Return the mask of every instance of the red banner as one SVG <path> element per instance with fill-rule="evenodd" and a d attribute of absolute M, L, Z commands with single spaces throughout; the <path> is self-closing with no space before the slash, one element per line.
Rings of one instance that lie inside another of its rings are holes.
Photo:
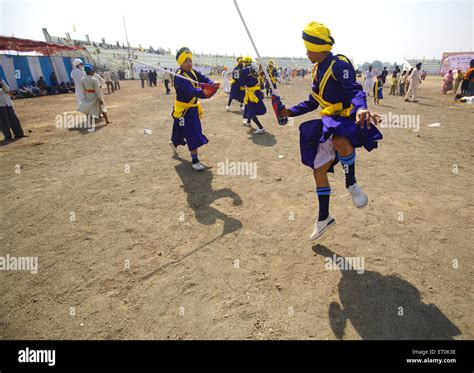
<path fill-rule="evenodd" d="M 0 36 L 0 50 L 5 50 L 23 52 L 35 52 L 40 53 L 44 55 L 50 56 L 62 51 L 69 51 L 84 50 L 84 48 L 80 46 L 66 46 L 52 43 L 48 43 L 40 41 L 36 41 L 27 39 L 21 39 L 12 37 L 8 37 Z"/>

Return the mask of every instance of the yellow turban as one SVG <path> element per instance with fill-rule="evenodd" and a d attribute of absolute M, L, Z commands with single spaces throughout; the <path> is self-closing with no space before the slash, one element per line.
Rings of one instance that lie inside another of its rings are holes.
<path fill-rule="evenodd" d="M 306 49 L 313 52 L 321 52 L 330 51 L 334 43 L 335 43 L 328 28 L 322 24 L 315 22 L 310 22 L 304 29 L 302 35 Z"/>
<path fill-rule="evenodd" d="M 192 61 L 193 56 L 192 52 L 188 49 L 190 48 L 182 47 L 178 52 L 176 56 L 176 59 L 179 66 L 180 66 L 185 62 L 187 58 L 190 58 Z"/>
<path fill-rule="evenodd" d="M 246 56 L 242 58 L 242 62 L 245 64 L 251 64 L 253 61 L 251 57 L 250 56 Z"/>

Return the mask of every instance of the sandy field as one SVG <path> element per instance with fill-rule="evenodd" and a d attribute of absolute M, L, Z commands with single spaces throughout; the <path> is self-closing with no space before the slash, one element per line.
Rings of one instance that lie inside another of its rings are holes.
<path fill-rule="evenodd" d="M 180 158 L 173 157 L 169 143 L 174 95 L 165 96 L 163 86 L 142 89 L 137 81 L 122 82 L 122 90 L 105 97 L 112 124 L 93 131 L 58 128 L 56 116 L 75 109 L 74 94 L 15 101 L 15 107 L 28 138 L 0 146 L 0 257 L 38 257 L 38 272 L 1 270 L 0 335 L 2 339 L 458 339 L 474 339 L 473 239 L 474 195 L 474 106 L 453 102 L 453 95 L 440 95 L 441 78 L 430 77 L 419 88 L 419 103 L 406 103 L 384 90 L 385 99 L 375 111 L 388 115 L 418 115 L 420 128 L 382 128 L 384 139 L 376 151 L 359 150 L 356 170 L 358 182 L 369 196 L 369 207 L 359 210 L 353 206 L 345 188 L 342 168 L 338 165 L 332 181 L 331 213 L 338 223 L 316 242 L 308 242 L 318 207 L 311 170 L 300 163 L 298 125 L 319 115 L 318 111 L 296 119 L 292 126 L 278 127 L 272 112 L 260 119 L 269 133 L 256 135 L 242 124 L 240 112 L 225 112 L 226 97 L 222 91 L 204 103 L 203 129 L 210 142 L 200 150 L 200 160 L 211 168 L 200 174 L 191 169 L 188 149 L 180 147 Z M 281 86 L 282 99 L 291 106 L 307 98 L 311 84 L 309 78 Z M 221 162 L 247 162 L 258 167 L 255 179 L 248 175 L 232 176 L 219 172 Z M 351 257 L 363 261 L 363 272 L 350 267 Z"/>

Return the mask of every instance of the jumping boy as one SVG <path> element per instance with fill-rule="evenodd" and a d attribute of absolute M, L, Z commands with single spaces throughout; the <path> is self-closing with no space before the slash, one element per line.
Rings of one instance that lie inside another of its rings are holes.
<path fill-rule="evenodd" d="M 366 95 L 361 86 L 356 81 L 356 76 L 354 68 L 348 59 L 342 55 L 333 55 L 331 51 L 334 41 L 329 29 L 322 24 L 311 22 L 304 29 L 302 37 L 306 48 L 308 57 L 314 65 L 312 91 L 307 100 L 288 109 L 284 108 L 279 112 L 281 117 L 293 117 L 305 114 L 321 107 L 321 119 L 312 120 L 302 123 L 300 127 L 300 147 L 302 162 L 313 170 L 319 204 L 319 211 L 310 240 L 314 240 L 321 236 L 324 232 L 335 224 L 335 219 L 329 215 L 329 203 L 331 192 L 327 172 L 333 172 L 333 166 L 340 161 L 345 172 L 346 187 L 351 195 L 353 203 L 357 208 L 365 207 L 368 202 L 367 196 L 357 184 L 355 174 L 355 165 L 356 155 L 355 148 L 364 146 L 369 152 L 377 147 L 377 141 L 382 139 L 382 135 L 371 122 L 377 123 L 379 116 L 373 113 L 367 109 Z"/>

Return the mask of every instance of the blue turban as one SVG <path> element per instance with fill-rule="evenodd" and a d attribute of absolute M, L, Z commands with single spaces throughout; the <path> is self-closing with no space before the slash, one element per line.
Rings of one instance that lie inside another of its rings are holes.
<path fill-rule="evenodd" d="M 94 70 L 92 65 L 88 64 L 85 64 L 84 67 L 85 72 L 88 73 L 92 72 Z"/>

